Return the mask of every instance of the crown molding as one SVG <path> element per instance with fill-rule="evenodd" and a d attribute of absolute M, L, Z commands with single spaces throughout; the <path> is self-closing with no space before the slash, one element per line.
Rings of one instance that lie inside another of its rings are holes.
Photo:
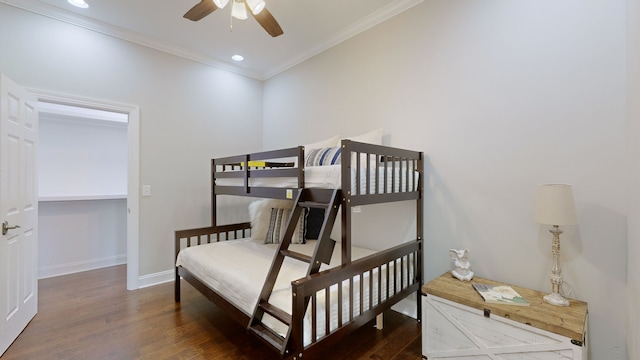
<path fill-rule="evenodd" d="M 262 74 L 245 69 L 233 66 L 225 62 L 190 51 L 172 44 L 161 42 L 118 27 L 102 22 L 62 11 L 54 7 L 35 0 L 0 0 L 0 2 L 5 4 L 76 26 L 117 38 L 160 51 L 207 65 L 259 80 L 263 80 Z"/>
<path fill-rule="evenodd" d="M 263 73 L 253 71 L 235 66 L 225 62 L 167 43 L 158 41 L 121 28 L 116 26 L 63 11 L 54 7 L 35 0 L 0 0 L 1 3 L 18 8 L 63 22 L 150 48 L 217 68 L 262 81 L 266 80 L 290 68 L 383 22 L 423 2 L 423 0 L 397 0 L 333 35 L 325 41 L 314 45 L 299 53 L 290 60 Z"/>

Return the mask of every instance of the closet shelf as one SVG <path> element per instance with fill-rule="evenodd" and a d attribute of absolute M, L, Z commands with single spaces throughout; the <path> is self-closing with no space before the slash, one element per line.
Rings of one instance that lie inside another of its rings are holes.
<path fill-rule="evenodd" d="M 38 199 L 39 202 L 68 201 L 74 201 L 97 200 L 104 200 L 123 199 L 127 199 L 127 194 L 101 194 L 99 195 L 68 195 L 46 196 L 40 196 Z"/>

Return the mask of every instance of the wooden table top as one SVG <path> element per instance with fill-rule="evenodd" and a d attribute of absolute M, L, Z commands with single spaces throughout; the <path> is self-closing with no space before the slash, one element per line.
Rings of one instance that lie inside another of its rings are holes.
<path fill-rule="evenodd" d="M 452 276 L 450 272 L 446 272 L 439 277 L 422 286 L 422 293 L 427 296 L 433 295 L 464 305 L 477 309 L 490 311 L 491 315 L 496 315 L 570 338 L 582 344 L 585 336 L 588 310 L 586 302 L 569 299 L 570 305 L 566 307 L 551 305 L 543 300 L 545 293 L 513 285 L 482 278 L 476 276 L 470 281 L 461 281 Z M 481 283 L 495 285 L 509 285 L 531 304 L 529 306 L 521 306 L 487 303 L 472 287 L 471 283 Z"/>

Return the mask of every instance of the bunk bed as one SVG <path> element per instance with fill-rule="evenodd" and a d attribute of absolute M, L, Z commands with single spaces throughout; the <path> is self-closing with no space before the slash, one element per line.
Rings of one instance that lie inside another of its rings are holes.
<path fill-rule="evenodd" d="M 184 279 L 236 321 L 277 351 L 282 358 L 299 359 L 321 355 L 352 331 L 367 323 L 399 301 L 414 293 L 418 295 L 422 281 L 423 191 L 423 153 L 402 149 L 347 140 L 342 140 L 338 148 L 308 149 L 306 159 L 304 147 L 299 147 L 219 158 L 211 160 L 212 206 L 212 226 L 175 231 L 176 268 L 175 273 L 175 301 L 180 302 L 180 278 Z M 399 201 L 415 201 L 416 239 L 381 251 L 376 251 L 352 246 L 352 207 Z M 272 207 L 267 238 L 271 235 L 274 245 L 251 239 L 258 231 L 258 223 L 217 224 L 220 195 L 244 196 L 267 199 L 250 203 L 249 212 L 283 201 L 291 205 Z M 317 240 L 306 240 L 299 235 L 312 209 L 323 209 Z M 339 243 L 330 238 L 331 231 L 340 212 L 341 238 Z M 284 226 L 274 235 L 273 230 L 281 221 Z M 420 301 L 416 301 L 418 321 L 420 316 Z M 284 213 L 277 208 L 289 209 Z"/>

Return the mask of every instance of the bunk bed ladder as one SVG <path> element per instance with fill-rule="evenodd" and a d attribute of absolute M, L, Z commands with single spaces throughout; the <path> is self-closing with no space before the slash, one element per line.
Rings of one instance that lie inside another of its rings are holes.
<path fill-rule="evenodd" d="M 289 257 L 309 264 L 307 276 L 318 272 L 322 263 L 329 264 L 335 245 L 335 241 L 329 238 L 336 218 L 338 209 L 341 203 L 341 194 L 339 189 L 308 189 L 304 188 L 299 191 L 284 235 L 280 242 L 279 249 L 274 258 L 253 315 L 249 323 L 249 330 L 268 344 L 278 349 L 281 355 L 285 355 L 288 351 L 291 344 L 291 314 L 269 303 L 269 299 L 274 287 L 277 278 L 285 258 Z M 304 209 L 317 208 L 325 209 L 324 218 L 313 255 L 309 256 L 289 250 L 289 246 L 298 220 Z M 262 322 L 263 317 L 266 313 L 287 326 L 288 330 L 285 338 Z"/>

